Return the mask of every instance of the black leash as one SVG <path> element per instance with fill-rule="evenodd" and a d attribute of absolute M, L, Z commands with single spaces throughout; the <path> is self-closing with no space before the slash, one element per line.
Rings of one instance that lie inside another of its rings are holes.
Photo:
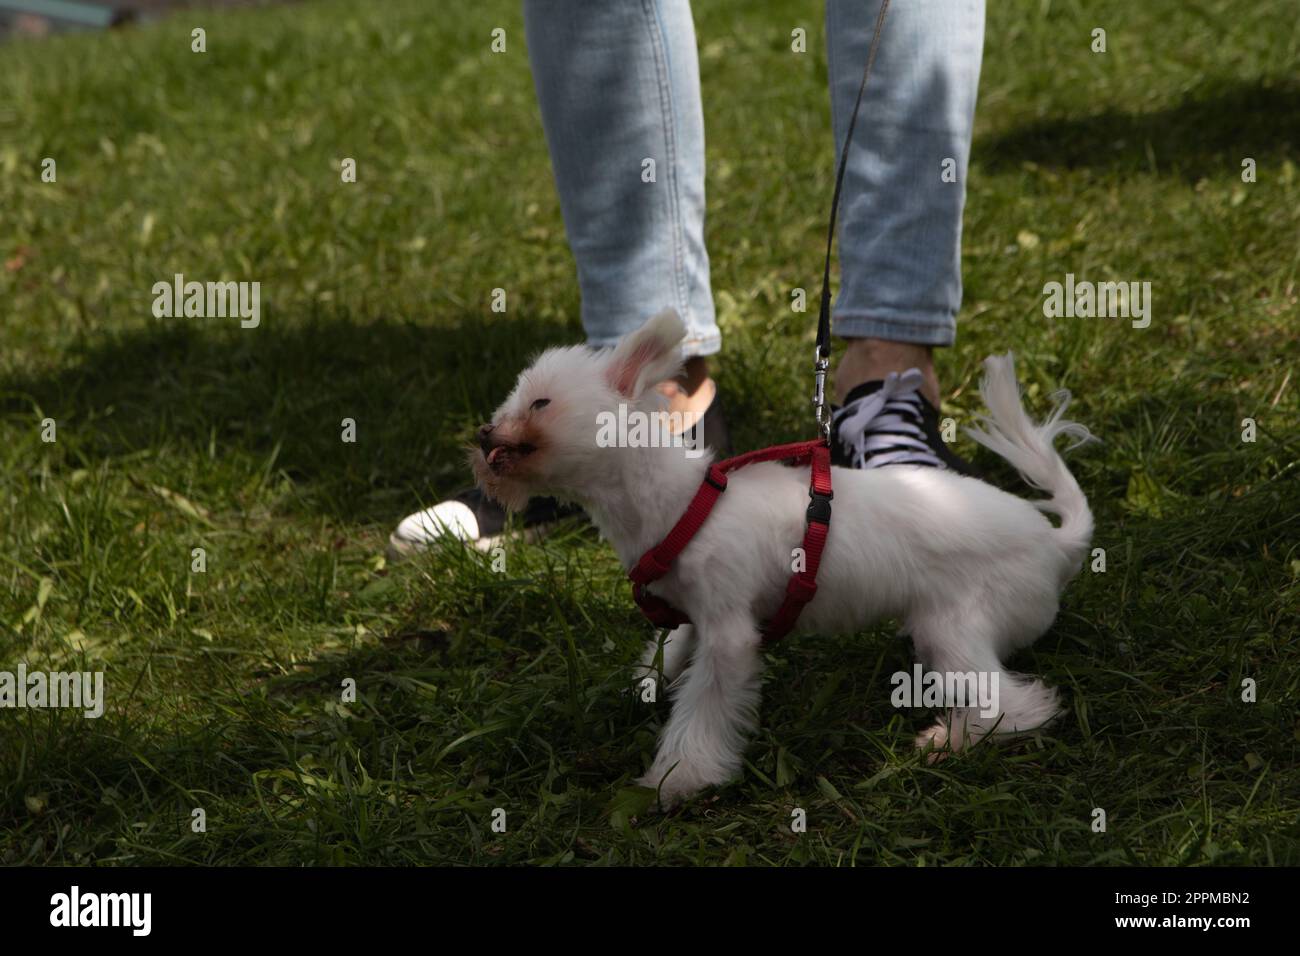
<path fill-rule="evenodd" d="M 823 439 L 829 443 L 831 423 L 825 400 L 825 378 L 828 370 L 831 351 L 830 286 L 831 261 L 838 211 L 849 151 L 859 111 L 869 76 L 876 57 L 885 17 L 891 0 L 882 0 L 860 86 L 839 160 L 830 214 L 815 354 L 815 388 L 813 402 L 816 417 Z"/>

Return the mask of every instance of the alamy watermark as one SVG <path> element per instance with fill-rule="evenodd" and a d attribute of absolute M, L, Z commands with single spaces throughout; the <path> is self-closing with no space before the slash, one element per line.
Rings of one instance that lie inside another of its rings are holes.
<path fill-rule="evenodd" d="M 696 426 L 703 421 L 703 412 L 685 412 L 643 411 L 620 403 L 617 413 L 605 410 L 596 415 L 597 432 L 596 441 L 598 447 L 605 448 L 615 447 L 638 448 L 682 447 L 686 450 L 685 457 L 689 459 L 699 458 L 704 454 L 703 429 Z"/>
<path fill-rule="evenodd" d="M 152 312 L 156 318 L 200 317 L 213 318 L 239 317 L 242 328 L 256 328 L 260 323 L 260 282 L 233 281 L 215 282 L 185 281 L 183 274 L 176 273 L 172 282 L 160 281 L 153 285 L 151 291 L 154 296 Z"/>
<path fill-rule="evenodd" d="M 1134 329 L 1146 329 L 1151 323 L 1151 285 L 1149 281 L 1118 282 L 1110 281 L 1097 283 L 1086 280 L 1076 281 L 1073 273 L 1067 273 L 1064 283 L 1049 280 L 1043 287 L 1043 314 L 1049 318 L 1122 318 L 1130 318 Z"/>
<path fill-rule="evenodd" d="M 16 672 L 0 671 L 0 708 L 69 708 L 83 710 L 84 718 L 93 719 L 103 716 L 104 708 L 104 672 L 28 671 L 25 663 L 19 663 Z"/>
<path fill-rule="evenodd" d="M 979 716 L 990 719 L 1000 713 L 999 698 L 999 673 L 986 671 L 925 671 L 920 663 L 916 663 L 911 671 L 898 671 L 891 675 L 890 682 L 894 689 L 891 693 L 891 704 L 897 708 L 979 708 Z"/>
<path fill-rule="evenodd" d="M 68 893 L 56 893 L 51 898 L 50 925 L 58 928 L 93 927 L 127 927 L 137 937 L 150 935 L 152 894 L 147 892 L 117 893 L 82 892 L 78 885 L 73 885 Z"/>

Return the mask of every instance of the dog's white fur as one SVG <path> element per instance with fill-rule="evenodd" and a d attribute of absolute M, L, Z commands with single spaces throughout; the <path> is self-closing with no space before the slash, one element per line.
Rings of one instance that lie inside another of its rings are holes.
<path fill-rule="evenodd" d="M 1037 679 L 1003 671 L 1001 660 L 1036 640 L 1054 622 L 1060 593 L 1080 568 L 1094 525 L 1085 497 L 1052 443 L 1061 433 L 1087 439 L 1087 429 L 1061 418 L 1068 394 L 1044 423 L 1036 425 L 1024 414 L 1010 354 L 988 358 L 981 393 L 990 414 L 969 435 L 1014 465 L 1026 480 L 1051 496 L 1034 504 L 972 478 L 924 467 L 892 466 L 874 470 L 834 469 L 833 517 L 813 601 L 803 609 L 796 631 L 829 633 L 859 630 L 883 618 L 897 618 L 928 670 L 998 673 L 1001 713 L 983 718 L 976 707 L 950 711 L 917 738 L 917 746 L 956 750 L 990 733 L 1009 734 L 1041 727 L 1058 712 L 1056 693 Z M 671 632 L 663 649 L 663 672 L 672 681 L 673 707 L 652 766 L 642 779 L 666 805 L 735 776 L 758 713 L 761 663 L 759 623 L 780 605 L 792 567 L 792 551 L 803 542 L 809 471 L 766 462 L 735 471 L 707 521 L 664 578 L 650 589 L 687 613 L 694 624 Z M 538 358 L 495 414 L 486 445 L 503 445 L 491 460 L 477 449 L 470 460 L 485 492 L 516 508 L 537 493 L 582 503 L 627 568 L 666 536 L 698 488 L 712 457 L 689 457 L 681 447 L 597 447 L 597 414 L 617 411 L 620 402 L 653 415 L 665 406 L 656 384 L 678 373 L 683 324 L 671 309 L 652 318 L 609 353 L 578 347 L 551 349 Z M 660 644 L 652 640 L 641 666 L 653 670 Z M 1043 511 L 1058 515 L 1059 528 L 1042 515 Z"/>

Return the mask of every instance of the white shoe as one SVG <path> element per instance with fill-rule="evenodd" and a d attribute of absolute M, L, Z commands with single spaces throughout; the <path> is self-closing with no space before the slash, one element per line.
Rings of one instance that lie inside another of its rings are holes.
<path fill-rule="evenodd" d="M 475 487 L 403 519 L 390 537 L 386 554 L 390 561 L 397 561 L 428 549 L 440 538 L 448 535 L 486 552 L 496 545 L 506 533 L 506 511 Z M 561 505 L 554 498 L 538 498 L 530 501 L 527 507 L 516 519 L 526 540 L 537 539 L 561 519 L 582 513 L 578 507 Z"/>

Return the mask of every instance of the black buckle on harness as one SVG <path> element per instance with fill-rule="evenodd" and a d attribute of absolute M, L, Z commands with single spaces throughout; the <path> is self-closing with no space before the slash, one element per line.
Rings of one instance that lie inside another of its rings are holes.
<path fill-rule="evenodd" d="M 806 512 L 806 521 L 829 525 L 832 511 L 831 504 L 833 492 L 823 494 L 818 492 L 814 489 L 810 489 L 809 495 L 811 500 Z"/>

